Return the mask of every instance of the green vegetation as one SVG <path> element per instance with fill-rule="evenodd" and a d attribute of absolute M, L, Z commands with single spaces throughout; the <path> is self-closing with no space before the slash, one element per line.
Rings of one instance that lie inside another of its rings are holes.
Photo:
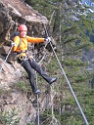
<path fill-rule="evenodd" d="M 66 59 L 63 63 L 67 66 L 84 66 L 86 64 L 80 60 L 75 59 L 71 59 L 70 58 Z"/>
<path fill-rule="evenodd" d="M 25 92 L 28 93 L 26 92 L 31 92 L 32 90 L 31 91 L 31 86 L 30 86 L 29 82 L 21 80 L 20 82 L 15 84 L 14 88 L 18 89 L 20 91 Z M 25 80 L 25 79 L 24 78 L 24 80 Z"/>
<path fill-rule="evenodd" d="M 17 117 L 17 112 L 16 114 L 15 110 L 14 108 L 11 112 L 5 111 L 2 113 L 1 112 L 0 118 L 0 122 L 4 125 L 19 125 L 19 120 L 21 119 Z"/>
<path fill-rule="evenodd" d="M 29 123 L 26 125 L 35 125 L 35 123 Z"/>
<path fill-rule="evenodd" d="M 78 0 L 75 0 L 75 4 L 69 0 L 40 0 L 26 0 L 27 3 L 44 15 L 50 20 L 52 13 L 55 12 L 50 24 L 50 28 L 48 28 L 48 30 L 52 35 L 57 42 L 57 51 L 56 51 L 59 56 L 61 63 L 64 68 L 72 86 L 75 93 L 79 101 L 88 120 L 90 125 L 94 125 L 94 100 L 93 102 L 94 95 L 94 91 L 91 87 L 89 81 L 94 75 L 94 72 L 90 73 L 86 70 L 88 66 L 87 62 L 84 63 L 81 59 L 83 53 L 94 49 L 94 46 L 92 42 L 91 44 L 90 37 L 92 35 L 94 35 L 94 24 L 93 15 L 86 12 L 87 8 L 88 7 L 82 7 L 78 2 Z M 58 64 L 55 58 L 52 58 L 51 62 L 49 63 L 47 67 L 47 71 L 51 73 L 51 75 L 55 74 L 58 78 L 57 84 L 56 84 L 54 88 L 57 93 L 58 91 L 58 96 L 54 98 L 54 114 L 57 119 L 61 124 L 68 125 L 83 125 L 85 124 L 73 97 L 70 92 L 69 87 L 66 82 L 65 78 L 63 77 L 58 65 Z M 51 109 L 48 109 L 48 111 L 44 112 L 43 116 L 45 121 L 45 125 L 48 123 L 50 123 L 51 119 L 49 121 L 49 116 L 51 116 Z M 22 91 L 24 89 L 25 91 L 24 87 L 22 87 Z M 40 76 L 38 79 L 42 80 L 41 79 Z M 43 84 L 43 81 L 39 82 Z M 61 58 L 64 57 L 64 59 Z"/>

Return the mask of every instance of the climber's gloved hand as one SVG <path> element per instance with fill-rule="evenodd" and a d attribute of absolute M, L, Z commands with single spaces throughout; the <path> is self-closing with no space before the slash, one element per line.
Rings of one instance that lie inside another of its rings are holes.
<path fill-rule="evenodd" d="M 16 46 L 16 43 L 12 42 L 11 41 L 11 46 Z"/>
<path fill-rule="evenodd" d="M 50 39 L 52 38 L 48 37 L 44 39 L 46 40 L 45 41 L 48 43 L 52 40 Z"/>

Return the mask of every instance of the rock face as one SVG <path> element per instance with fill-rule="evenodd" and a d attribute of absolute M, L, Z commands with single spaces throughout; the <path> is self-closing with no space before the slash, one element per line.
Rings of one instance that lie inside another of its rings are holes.
<path fill-rule="evenodd" d="M 8 40 L 9 35 L 9 31 L 12 25 L 12 19 L 10 15 L 9 16 L 9 11 L 5 5 L 4 7 L 4 5 L 1 1 L 0 4 L 0 43 L 3 43 L 7 41 L 5 40 Z"/>
<path fill-rule="evenodd" d="M 35 31 L 37 36 L 38 33 L 39 35 L 38 31 L 39 32 L 41 33 L 42 25 L 43 23 L 47 24 L 48 23 L 47 18 L 43 16 L 36 11 L 31 7 L 25 3 L 23 2 L 25 1 L 19 0 L 15 0 L 14 2 L 14 0 L 10 2 L 10 0 L 1 0 L 0 3 L 0 41 L 1 45 L 0 45 L 1 47 L 3 43 L 7 41 L 9 41 L 9 38 L 10 40 L 14 32 L 17 28 L 18 24 L 23 23 L 27 24 L 30 34 L 31 33 L 33 29 L 33 35 L 35 35 L 34 32 Z M 39 31 L 40 29 L 41 31 Z"/>
<path fill-rule="evenodd" d="M 1 111 L 6 112 L 7 110 L 7 116 L 8 114 L 11 115 L 13 111 L 13 109 L 16 114 L 15 117 L 19 119 L 20 117 L 19 124 L 17 125 L 27 125 L 27 123 L 35 123 L 36 116 L 37 112 L 36 113 L 37 109 L 36 111 L 37 108 L 36 105 L 37 105 L 36 101 L 36 97 L 31 93 L 29 94 L 13 89 L 10 94 L 8 94 L 7 90 L 4 94 L 0 95 L 0 112 L 3 112 Z M 45 98 L 39 98 L 40 112 L 42 113 L 45 109 L 45 105 L 46 101 Z M 4 123 L 3 119 L 2 122 Z M 13 122 L 12 119 L 11 122 Z M 8 120 L 10 120 L 9 118 Z M 14 125 L 16 125 L 15 123 Z"/>
<path fill-rule="evenodd" d="M 0 60 L 1 61 L 0 65 L 1 67 L 4 60 L 3 61 L 2 59 L 6 59 L 5 58 L 7 53 L 8 54 L 10 47 L 7 46 L 7 44 L 9 45 L 10 40 L 11 40 L 14 33 L 14 31 L 18 30 L 17 29 L 17 27 L 20 23 L 24 23 L 27 24 L 28 29 L 29 33 L 29 35 L 33 36 L 32 35 L 32 30 L 34 36 L 42 34 L 43 29 L 42 25 L 43 23 L 47 24 L 48 23 L 47 18 L 43 16 L 36 11 L 31 7 L 28 5 L 22 0 L 14 0 L 10 2 L 10 0 L 1 0 L 0 3 L 0 57 L 3 58 Z M 14 68 L 10 65 L 6 63 L 4 67 L 3 66 L 3 70 L 5 70 L 5 72 L 1 73 L 0 76 L 1 80 L 6 76 L 8 82 L 9 78 L 8 76 L 7 78 L 7 74 L 11 74 L 13 75 L 9 77 L 11 78 L 12 76 L 14 80 L 15 75 L 18 76 L 20 76 L 21 73 L 20 73 L 21 68 L 18 67 L 18 64 L 13 63 L 13 66 L 17 68 Z M 7 67 L 9 68 L 8 72 L 7 69 L 4 68 Z M 10 73 L 9 73 L 9 69 L 12 72 Z M 15 74 L 14 72 L 15 69 Z M 18 74 L 20 75 L 17 75 Z"/>
<path fill-rule="evenodd" d="M 7 0 L 1 0 L 0 3 L 0 70 L 1 70 L 2 67 L 2 71 L 0 71 L 0 119 L 1 119 L 1 115 L 3 117 L 4 112 L 8 111 L 10 114 L 13 109 L 16 109 L 17 117 L 19 117 L 20 118 L 19 125 L 27 125 L 28 121 L 32 122 L 35 120 L 36 116 L 36 107 L 34 107 L 32 102 L 35 100 L 35 96 L 32 93 L 31 88 L 30 91 L 30 96 L 28 99 L 27 92 L 23 93 L 22 91 L 18 91 L 17 89 L 14 89 L 15 84 L 19 83 L 21 79 L 19 80 L 20 77 L 22 77 L 24 70 L 17 62 L 13 61 L 12 64 L 5 62 L 6 55 L 7 55 L 10 49 L 9 44 L 8 44 L 12 38 L 12 36 L 17 27 L 20 23 L 26 23 L 29 30 L 29 35 L 32 35 L 32 30 L 34 36 L 38 36 L 44 32 L 43 29 L 42 25 L 43 23 L 47 24 L 48 23 L 47 19 L 36 11 L 32 9 L 29 5 L 25 4 L 23 0 L 11 0 L 13 1 Z M 45 97 L 38 99 L 40 100 L 41 110 L 42 112 L 45 108 Z M 4 121 L 0 120 L 0 124 L 1 125 L 3 125 Z M 12 88 L 10 87 L 11 85 L 12 87 Z M 24 88 L 24 86 L 21 87 Z M 9 92 L 9 96 L 8 94 Z M 42 102 L 42 106 L 41 104 Z M 5 93 L 2 93 L 3 92 Z"/>
<path fill-rule="evenodd" d="M 11 12 L 11 15 L 15 17 L 15 16 L 21 18 L 26 21 L 28 22 L 32 22 L 35 23 L 33 22 L 39 23 L 37 22 L 42 23 L 48 24 L 46 23 L 48 22 L 46 18 L 47 17 L 45 17 L 36 11 L 31 7 L 25 3 L 24 2 L 23 0 L 17 0 L 13 1 L 15 0 L 11 1 L 11 4 L 9 0 L 2 0 L 3 4 L 8 7 L 10 12 Z M 14 15 L 12 15 L 13 12 Z"/>
<path fill-rule="evenodd" d="M 31 87 L 29 83 L 27 78 L 24 77 L 26 77 L 26 73 L 22 67 L 14 60 L 12 59 L 11 63 L 9 58 L 14 56 L 10 56 L 7 60 L 7 62 L 6 63 L 6 58 L 11 48 L 9 43 L 12 38 L 14 31 L 15 31 L 17 30 L 17 26 L 21 23 L 25 23 L 27 25 L 29 33 L 29 35 L 37 36 L 41 37 L 40 36 L 44 35 L 44 29 L 43 24 L 47 24 L 48 23 L 47 19 L 36 11 L 32 9 L 29 5 L 25 4 L 23 0 L 11 0 L 13 1 L 7 0 L 1 0 L 0 3 L 0 125 L 6 124 L 17 125 L 24 125 L 35 124 L 37 120 L 37 109 L 36 105 L 37 105 L 36 101 L 36 97 L 32 92 Z M 41 116 L 42 116 L 42 114 L 47 108 L 51 108 L 52 104 L 51 99 L 49 93 L 48 94 L 44 91 L 48 91 L 47 88 L 49 88 L 50 87 L 45 87 L 45 82 L 42 86 L 42 83 L 39 87 L 40 90 L 41 88 L 42 93 L 39 98 L 38 100 L 39 104 L 39 108 Z M 15 118 L 18 119 L 19 123 L 17 124 L 15 120 Z M 52 95 L 54 99 L 55 94 L 52 94 Z M 36 52 L 39 50 L 35 49 L 34 51 Z M 17 113 L 16 114 L 16 116 L 15 116 L 13 112 Z M 31 46 L 30 51 L 31 53 L 32 48 Z M 39 45 L 37 47 L 41 48 L 39 46 Z M 40 56 L 38 52 L 38 56 Z M 44 53 L 42 52 L 41 52 L 42 54 Z"/>
<path fill-rule="evenodd" d="M 2 71 L 0 73 L 0 86 L 1 88 L 5 88 L 8 89 L 10 84 L 11 84 L 18 81 L 18 79 L 22 76 L 22 72 L 23 70 L 20 65 L 16 62 L 14 62 L 15 64 L 10 65 L 9 63 L 5 63 L 4 65 L 4 60 L 2 59 L 0 59 L 0 64 L 2 67 Z"/>
<path fill-rule="evenodd" d="M 36 116 L 36 111 L 32 104 L 28 99 L 26 95 L 27 94 L 21 93 L 20 92 L 16 90 L 15 92 L 14 89 L 12 93 L 11 91 L 11 95 L 7 95 L 7 93 L 3 94 L 1 97 L 0 105 L 1 103 L 0 107 L 1 105 L 1 110 L 7 111 L 11 113 L 12 113 L 13 109 L 15 109 L 15 113 L 17 113 L 17 116 L 15 117 L 20 118 L 20 120 L 19 125 L 26 125 L 27 120 L 29 122 L 30 120 L 34 121 L 34 117 Z M 35 97 L 32 97 L 32 101 L 34 98 Z M 13 122 L 12 120 L 11 122 Z"/>

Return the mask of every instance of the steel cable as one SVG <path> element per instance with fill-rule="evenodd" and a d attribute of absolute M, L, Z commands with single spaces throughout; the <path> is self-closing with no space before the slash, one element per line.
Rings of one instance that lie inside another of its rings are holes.
<path fill-rule="evenodd" d="M 65 78 L 71 92 L 74 98 L 79 109 L 84 120 L 86 124 L 86 125 L 90 125 L 89 124 L 85 115 L 79 102 L 73 90 L 69 80 L 68 81 L 68 77 L 67 77 L 65 72 L 63 68 L 57 55 L 55 51 L 51 42 L 50 40 L 50 45 L 55 56 L 59 65 L 62 72 L 62 74 Z M 45 24 L 44 27 L 47 37 L 49 37 Z"/>
<path fill-rule="evenodd" d="M 0 74 L 2 71 L 3 67 L 5 64 L 12 50 L 13 46 L 14 45 L 12 45 L 6 57 L 6 58 L 3 63 L 0 69 Z"/>

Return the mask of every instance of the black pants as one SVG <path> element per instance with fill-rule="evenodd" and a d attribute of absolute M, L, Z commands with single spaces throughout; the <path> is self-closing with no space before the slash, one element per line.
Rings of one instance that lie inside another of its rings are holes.
<path fill-rule="evenodd" d="M 30 84 L 32 88 L 33 91 L 37 89 L 35 83 L 35 76 L 33 70 L 33 69 L 37 71 L 48 83 L 50 82 L 52 78 L 50 76 L 49 77 L 45 71 L 43 71 L 43 69 L 36 63 L 38 62 L 36 62 L 32 59 L 24 60 L 22 61 L 18 59 L 18 61 L 26 71 L 28 73 Z"/>

